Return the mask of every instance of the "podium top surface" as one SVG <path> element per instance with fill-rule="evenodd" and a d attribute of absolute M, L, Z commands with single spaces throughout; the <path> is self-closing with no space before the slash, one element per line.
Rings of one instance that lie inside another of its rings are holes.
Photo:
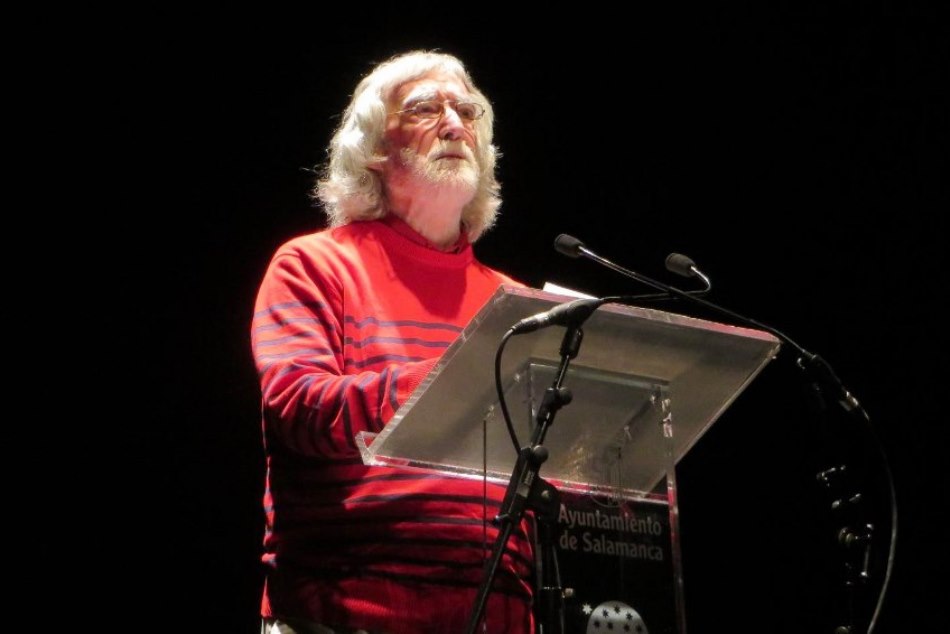
<path fill-rule="evenodd" d="M 563 383 L 573 393 L 573 401 L 560 410 L 543 441 L 551 456 L 542 468 L 542 476 L 560 486 L 580 491 L 605 491 L 635 498 L 648 494 L 662 480 L 669 465 L 677 463 L 777 353 L 780 342 L 769 333 L 642 307 L 604 304 L 585 322 L 583 343 Z M 490 298 L 379 435 L 364 434 L 360 442 L 366 464 L 430 468 L 441 472 L 508 482 L 516 455 L 499 409 L 494 376 L 494 356 L 505 332 L 521 319 L 573 299 L 538 290 L 503 286 Z M 564 328 L 556 326 L 509 338 L 501 365 L 507 404 L 521 444 L 528 442 L 540 398 L 555 376 Z M 669 416 L 673 438 L 664 440 L 661 421 Z"/>

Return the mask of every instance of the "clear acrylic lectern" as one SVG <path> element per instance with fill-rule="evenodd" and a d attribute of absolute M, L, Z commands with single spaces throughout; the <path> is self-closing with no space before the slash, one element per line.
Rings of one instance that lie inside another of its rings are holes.
<path fill-rule="evenodd" d="M 622 622 L 641 624 L 650 634 L 683 633 L 685 628 L 677 517 L 675 464 L 777 353 L 780 342 L 770 334 L 646 308 L 605 304 L 584 323 L 584 342 L 563 383 L 573 394 L 572 402 L 560 410 L 544 441 L 550 456 L 539 475 L 566 494 L 558 521 L 560 554 L 600 570 L 596 577 L 622 579 L 608 589 L 585 593 L 582 586 L 568 608 L 568 632 L 607 631 Z M 494 356 L 505 332 L 521 319 L 574 298 L 531 289 L 500 287 L 454 342 L 422 383 L 379 434 L 364 432 L 356 438 L 366 464 L 421 468 L 508 484 L 517 457 L 499 408 L 494 377 Z M 550 327 L 509 339 L 502 361 L 502 386 L 520 442 L 529 440 L 540 400 L 557 371 L 563 327 Z M 623 572 L 637 566 L 640 574 Z"/>

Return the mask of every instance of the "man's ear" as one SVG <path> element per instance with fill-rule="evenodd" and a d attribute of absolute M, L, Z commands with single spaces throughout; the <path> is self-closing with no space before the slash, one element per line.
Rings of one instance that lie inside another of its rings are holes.
<path fill-rule="evenodd" d="M 380 145 L 374 153 L 374 160 L 372 160 L 365 166 L 369 169 L 378 172 L 382 172 L 389 160 L 388 143 L 385 139 L 380 141 Z"/>
<path fill-rule="evenodd" d="M 383 155 L 378 155 L 377 159 L 367 163 L 366 168 L 373 171 L 381 173 L 383 172 L 389 160 L 387 156 Z"/>

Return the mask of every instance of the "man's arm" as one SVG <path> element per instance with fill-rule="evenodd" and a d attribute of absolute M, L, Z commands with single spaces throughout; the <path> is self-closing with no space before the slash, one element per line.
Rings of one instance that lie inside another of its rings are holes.
<path fill-rule="evenodd" d="M 293 254 L 280 254 L 271 263 L 259 291 L 252 326 L 252 347 L 261 385 L 264 422 L 268 435 L 295 452 L 324 457 L 353 456 L 357 451 L 354 436 L 361 431 L 379 431 L 434 365 L 437 359 L 391 363 L 378 370 L 344 374 L 342 291 L 333 277 Z"/>

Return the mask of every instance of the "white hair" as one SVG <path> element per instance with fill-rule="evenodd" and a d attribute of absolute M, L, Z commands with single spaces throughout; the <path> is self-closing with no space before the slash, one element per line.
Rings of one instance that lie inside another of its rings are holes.
<path fill-rule="evenodd" d="M 392 58 L 374 68 L 358 85 L 328 148 L 329 161 L 314 189 L 313 193 L 323 204 L 332 226 L 339 226 L 352 221 L 378 219 L 388 214 L 381 176 L 370 166 L 377 166 L 387 159 L 381 152 L 381 144 L 387 116 L 387 102 L 396 89 L 407 82 L 420 78 L 433 71 L 439 71 L 456 76 L 485 108 L 485 114 L 475 121 L 476 141 L 475 155 L 480 173 L 475 195 L 462 211 L 462 221 L 470 241 L 474 241 L 493 225 L 501 202 L 500 187 L 495 175 L 497 152 L 492 144 L 493 128 L 493 112 L 491 104 L 476 87 L 461 61 L 452 55 L 427 51 L 412 51 Z"/>

